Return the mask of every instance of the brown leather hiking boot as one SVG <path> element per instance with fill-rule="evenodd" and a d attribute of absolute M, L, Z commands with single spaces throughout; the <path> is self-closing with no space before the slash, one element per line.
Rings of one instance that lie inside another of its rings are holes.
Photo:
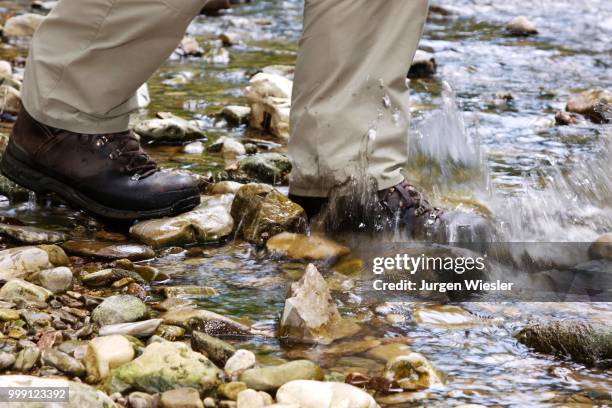
<path fill-rule="evenodd" d="M 442 213 L 440 209 L 432 207 L 417 189 L 404 180 L 404 181 L 390 188 L 367 195 L 366 199 L 341 194 L 330 199 L 326 198 L 306 197 L 290 195 L 289 198 L 303 207 L 311 221 L 314 217 L 320 221 L 327 231 L 344 231 L 348 230 L 359 231 L 402 231 L 412 238 L 421 239 L 426 238 L 428 230 L 432 231 L 439 226 Z"/>
<path fill-rule="evenodd" d="M 127 220 L 162 217 L 190 210 L 200 203 L 199 190 L 193 178 L 185 175 L 160 170 L 141 147 L 138 138 L 130 131 L 111 134 L 80 134 L 47 126 L 35 120 L 22 108 L 14 127 L 5 153 L 0 166 L 3 174 L 15 182 L 38 193 L 55 193 L 71 204 L 102 217 L 118 220 Z"/>

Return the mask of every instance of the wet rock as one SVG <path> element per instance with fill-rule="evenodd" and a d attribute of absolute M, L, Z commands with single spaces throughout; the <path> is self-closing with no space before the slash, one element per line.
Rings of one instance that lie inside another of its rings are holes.
<path fill-rule="evenodd" d="M 35 329 L 39 329 L 47 327 L 50 325 L 52 317 L 48 313 L 42 312 L 35 310 L 23 310 L 21 314 L 23 319 L 29 327 Z"/>
<path fill-rule="evenodd" d="M 279 75 L 264 73 L 257 74 L 250 79 L 249 84 L 245 91 L 246 98 L 251 109 L 250 127 L 263 130 L 271 133 L 273 135 L 285 139 L 289 139 L 289 116 L 291 101 L 292 81 Z"/>
<path fill-rule="evenodd" d="M 110 286 L 114 282 L 124 278 L 130 278 L 139 283 L 146 283 L 144 279 L 137 272 L 119 268 L 109 268 L 87 274 L 81 278 L 83 283 L 87 286 L 93 287 Z"/>
<path fill-rule="evenodd" d="M 91 317 L 93 321 L 103 326 L 121 323 L 125 323 L 137 321 L 143 319 L 147 314 L 147 306 L 139 299 L 130 295 L 116 295 L 105 299 L 102 303 L 93 310 Z"/>
<path fill-rule="evenodd" d="M 187 145 L 183 146 L 183 152 L 187 154 L 194 154 L 198 155 L 203 153 L 205 151 L 205 147 L 203 143 L 199 141 L 195 141 L 195 142 L 188 143 Z"/>
<path fill-rule="evenodd" d="M 103 326 L 99 329 L 99 336 L 106 336 L 115 334 L 120 335 L 128 335 L 136 337 L 148 337 L 154 334 L 163 321 L 162 319 L 151 319 L 132 323 L 122 323 Z"/>
<path fill-rule="evenodd" d="M 171 298 L 183 296 L 206 296 L 206 297 L 218 295 L 218 292 L 214 288 L 205 286 L 185 285 L 181 285 L 177 286 L 169 286 L 162 288 L 162 292 L 166 298 Z"/>
<path fill-rule="evenodd" d="M 162 408 L 205 408 L 197 390 L 193 388 L 177 388 L 177 389 L 166 391 L 162 394 L 160 400 Z"/>
<path fill-rule="evenodd" d="M 419 50 L 417 50 L 409 71 L 408 74 L 408 78 L 414 79 L 421 78 L 429 78 L 433 77 L 436 73 L 437 69 L 437 65 L 435 59 L 432 54 Z"/>
<path fill-rule="evenodd" d="M 184 119 L 172 115 L 163 119 L 151 119 L 140 122 L 135 126 L 134 130 L 137 134 L 146 139 L 157 141 L 182 142 L 188 140 L 205 138 L 204 132 L 197 126 Z"/>
<path fill-rule="evenodd" d="M 85 368 L 82 363 L 67 354 L 55 349 L 48 349 L 43 351 L 42 350 L 41 358 L 43 363 L 54 367 L 66 374 L 77 377 L 82 377 L 85 373 Z"/>
<path fill-rule="evenodd" d="M 518 16 L 513 19 L 507 24 L 506 28 L 509 34 L 516 36 L 528 36 L 537 34 L 538 32 L 535 25 L 525 16 Z"/>
<path fill-rule="evenodd" d="M 66 234 L 28 226 L 18 226 L 0 223 L 0 234 L 8 236 L 23 243 L 32 245 L 41 244 L 52 244 L 65 241 L 68 238 Z"/>
<path fill-rule="evenodd" d="M 555 124 L 563 126 L 575 124 L 577 123 L 577 119 L 575 115 L 562 111 L 558 110 L 560 111 L 556 111 L 555 116 Z"/>
<path fill-rule="evenodd" d="M 210 311 L 199 309 L 177 309 L 169 311 L 162 316 L 165 324 L 181 326 L 193 330 L 201 331 L 211 336 L 232 335 L 248 335 L 255 332 L 249 327 L 224 316 Z"/>
<path fill-rule="evenodd" d="M 239 393 L 247 389 L 247 385 L 244 382 L 234 381 L 232 382 L 224 383 L 220 385 L 217 389 L 218 394 L 232 401 L 236 401 Z"/>
<path fill-rule="evenodd" d="M 31 370 L 37 363 L 40 357 L 41 351 L 36 347 L 26 347 L 19 351 L 16 357 L 16 360 L 13 367 L 16 370 L 22 372 L 27 372 Z M 0 380 L 2 377 L 0 375 Z"/>
<path fill-rule="evenodd" d="M 519 341 L 538 352 L 556 355 L 569 358 L 573 361 L 583 364 L 588 367 L 599 367 L 608 368 L 612 367 L 612 330 L 609 325 L 598 324 L 575 320 L 564 320 L 530 325 L 521 330 L 516 336 Z"/>
<path fill-rule="evenodd" d="M 286 301 L 279 325 L 279 335 L 283 338 L 293 341 L 310 342 L 328 344 L 338 339 L 356 334 L 360 329 L 357 324 L 341 317 L 333 300 L 326 282 L 314 265 L 309 264 L 302 278 L 291 285 L 289 297 Z"/>
<path fill-rule="evenodd" d="M 79 382 L 75 382 L 57 378 L 45 378 L 21 375 L 4 375 L 0 377 L 0 387 L 46 388 L 69 387 L 69 402 L 58 404 L 63 408 L 116 408 L 117 406 L 113 400 L 104 393 L 97 390 L 93 387 Z M 32 406 L 32 404 L 24 404 L 24 406 Z M 50 406 L 48 403 L 44 406 Z"/>
<path fill-rule="evenodd" d="M 181 51 L 182 51 L 182 55 L 187 56 L 200 56 L 203 54 L 203 50 L 200 46 L 198 42 L 195 38 L 188 36 L 184 36 L 179 46 Z"/>
<path fill-rule="evenodd" d="M 11 301 L 15 301 L 22 300 L 40 302 L 46 302 L 47 300 L 52 294 L 49 290 L 20 279 L 10 279 L 0 290 L 0 300 Z"/>
<path fill-rule="evenodd" d="M 152 343 L 147 346 L 141 356 L 132 361 L 112 370 L 107 386 L 110 391 L 124 390 L 130 387 L 140 391 L 151 393 L 162 392 L 181 387 L 191 387 L 196 389 L 199 393 L 204 394 L 218 386 L 221 371 L 205 357 L 199 353 L 193 351 L 183 343 L 162 341 Z"/>
<path fill-rule="evenodd" d="M 271 184 L 278 184 L 282 182 L 291 170 L 292 165 L 287 156 L 279 153 L 260 153 L 254 155 L 245 157 L 239 160 L 236 165 L 238 173 L 238 178 L 242 174 L 249 179 Z"/>
<path fill-rule="evenodd" d="M 228 159 L 234 159 L 241 155 L 245 155 L 246 151 L 244 145 L 238 141 L 232 138 L 223 136 L 221 137 L 211 145 L 209 146 L 208 151 L 213 152 L 221 152 L 223 158 Z"/>
<path fill-rule="evenodd" d="M 129 406 L 132 408 L 158 408 L 159 404 L 159 395 L 151 395 L 146 393 L 140 392 L 132 392 L 128 397 Z"/>
<path fill-rule="evenodd" d="M 17 310 L 4 308 L 0 308 L 0 321 L 12 321 L 20 319 L 21 313 Z"/>
<path fill-rule="evenodd" d="M 243 41 L 241 41 L 241 37 L 238 33 L 230 32 L 225 32 L 220 34 L 218 38 L 222 42 L 223 46 L 229 47 L 235 45 L 239 44 Z"/>
<path fill-rule="evenodd" d="M 84 361 L 88 376 L 95 381 L 99 381 L 105 378 L 109 375 L 111 369 L 118 367 L 133 360 L 135 354 L 133 345 L 128 339 L 121 335 L 110 335 L 95 338 L 88 343 Z"/>
<path fill-rule="evenodd" d="M 212 185 L 209 189 L 209 193 L 214 195 L 215 194 L 236 194 L 239 189 L 244 185 L 238 182 L 230 181 L 222 181 Z"/>
<path fill-rule="evenodd" d="M 65 292 L 71 289 L 73 276 L 72 271 L 66 267 L 60 267 L 46 270 L 39 273 L 38 278 L 41 285 L 45 288 L 56 294 Z"/>
<path fill-rule="evenodd" d="M 44 17 L 38 14 L 28 13 L 11 17 L 5 22 L 3 30 L 3 35 L 7 37 L 31 37 L 44 19 Z"/>
<path fill-rule="evenodd" d="M 284 256 L 297 260 L 301 259 L 314 261 L 319 260 L 332 260 L 341 257 L 350 253 L 350 249 L 322 236 L 316 235 L 306 235 L 285 232 L 274 236 L 267 241 L 266 248 L 273 254 Z"/>
<path fill-rule="evenodd" d="M 221 367 L 225 365 L 229 358 L 233 356 L 236 350 L 232 345 L 220 339 L 198 331 L 193 331 L 191 339 L 191 346 L 193 350 L 202 354 L 208 358 L 216 365 Z"/>
<path fill-rule="evenodd" d="M 65 253 L 57 246 L 51 245 L 36 247 L 30 246 L 13 248 L 0 251 L 0 280 L 8 280 L 12 278 L 23 278 L 33 273 L 39 272 L 43 270 L 53 268 L 57 266 L 66 266 L 70 263 Z"/>
<path fill-rule="evenodd" d="M 285 231 L 296 232 L 302 232 L 306 225 L 305 213 L 303 209 L 276 190 L 266 184 L 247 184 L 240 189 L 236 195 L 232 204 L 231 214 L 237 222 L 239 226 L 237 234 L 251 243 L 262 244 L 271 237 Z"/>
<path fill-rule="evenodd" d="M 319 366 L 312 362 L 307 360 L 298 360 L 279 365 L 257 368 L 252 368 L 245 371 L 240 375 L 239 380 L 247 384 L 247 387 L 261 391 L 274 391 L 286 383 L 295 380 L 322 380 L 324 377 L 324 372 Z"/>
<path fill-rule="evenodd" d="M 589 254 L 590 258 L 595 260 L 600 259 L 612 260 L 612 233 L 608 233 L 600 236 L 589 248 Z"/>
<path fill-rule="evenodd" d="M 270 395 L 264 392 L 248 389 L 239 393 L 236 400 L 237 404 L 237 408 L 263 408 L 272 404 L 273 401 Z"/>
<path fill-rule="evenodd" d="M 0 351 L 0 371 L 4 370 L 10 367 L 15 363 L 16 359 L 15 355 L 10 353 Z"/>
<path fill-rule="evenodd" d="M 215 241 L 222 239 L 230 234 L 234 226 L 234 222 L 223 199 L 232 197 L 216 196 L 204 196 L 200 205 L 193 210 L 182 214 L 178 216 L 140 222 L 130 228 L 130 233 L 134 238 L 151 246 L 156 247 Z"/>
<path fill-rule="evenodd" d="M 223 108 L 221 112 L 221 116 L 225 118 L 228 123 L 235 125 L 240 125 L 244 124 L 249 123 L 250 119 L 251 112 L 251 108 L 247 106 L 228 105 Z"/>
<path fill-rule="evenodd" d="M 235 378 L 243 372 L 248 369 L 253 367 L 256 363 L 256 358 L 253 352 L 248 350 L 240 349 L 235 352 L 227 361 L 224 366 L 224 370 L 227 375 L 231 378 Z"/>
<path fill-rule="evenodd" d="M 104 260 L 112 260 L 127 259 L 135 261 L 150 259 L 156 255 L 150 247 L 136 244 L 127 244 L 109 243 L 97 241 L 68 241 L 63 244 L 64 250 L 70 254 L 85 257 L 91 257 Z"/>
<path fill-rule="evenodd" d="M 276 398 L 278 403 L 287 404 L 296 404 L 301 408 L 339 408 L 343 407 L 358 408 L 378 408 L 378 405 L 372 397 L 364 391 L 354 386 L 347 384 L 335 382 L 329 382 L 298 380 L 289 382 L 284 385 L 277 391 Z"/>
<path fill-rule="evenodd" d="M 154 334 L 166 340 L 170 341 L 174 341 L 181 338 L 185 335 L 185 329 L 181 327 L 177 326 L 167 325 L 162 324 L 158 328 Z M 199 351 L 198 349 L 194 351 Z"/>
<path fill-rule="evenodd" d="M 385 367 L 385 376 L 388 380 L 395 381 L 402 389 L 411 391 L 425 389 L 441 384 L 441 380 L 429 361 L 425 357 L 418 353 L 412 353 L 395 357 L 388 361 Z"/>
<path fill-rule="evenodd" d="M 398 343 L 389 343 L 391 344 L 386 344 L 375 347 L 367 351 L 366 356 L 374 359 L 386 362 L 390 361 L 397 357 L 402 356 L 407 356 L 412 352 L 408 346 L 404 344 Z"/>
<path fill-rule="evenodd" d="M 595 88 L 570 96 L 565 109 L 569 112 L 573 112 L 581 114 L 585 116 L 594 123 L 609 123 L 612 117 L 612 114 L 606 116 L 605 112 L 610 112 L 612 109 L 612 92 L 599 88 Z"/>

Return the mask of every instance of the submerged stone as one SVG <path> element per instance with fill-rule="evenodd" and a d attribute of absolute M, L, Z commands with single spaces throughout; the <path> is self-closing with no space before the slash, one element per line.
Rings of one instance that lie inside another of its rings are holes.
<path fill-rule="evenodd" d="M 8 236 L 23 243 L 32 245 L 41 244 L 53 244 L 67 240 L 67 235 L 63 233 L 41 229 L 39 228 L 27 226 L 18 226 L 0 223 L 0 234 Z"/>
<path fill-rule="evenodd" d="M 592 323 L 576 320 L 565 320 L 545 323 L 532 324 L 522 329 L 516 336 L 519 341 L 538 352 L 570 358 L 571 360 L 589 367 L 599 367 L 608 368 L 612 367 L 612 328 L 608 325 L 597 323 Z"/>
<path fill-rule="evenodd" d="M 231 233 L 234 226 L 234 221 L 227 208 L 227 202 L 232 200 L 233 195 L 222 195 L 220 196 L 204 196 L 200 205 L 193 210 L 174 217 L 142 221 L 136 224 L 130 228 L 130 234 L 136 239 L 149 245 L 156 247 L 217 241 L 226 237 Z"/>
<path fill-rule="evenodd" d="M 294 404 L 301 408 L 342 408 L 346 407 L 355 408 L 377 408 L 379 407 L 370 394 L 354 386 L 344 383 L 301 380 L 296 380 L 285 383 L 276 393 L 276 398 L 278 403 L 287 405 Z"/>
<path fill-rule="evenodd" d="M 237 235 L 252 243 L 262 244 L 271 237 L 285 231 L 298 232 L 304 231 L 306 224 L 305 211 L 282 194 L 268 185 L 262 184 L 247 184 L 239 190 L 232 204 L 231 212 L 238 225 Z"/>
<path fill-rule="evenodd" d="M 307 235 L 285 232 L 274 236 L 267 241 L 266 248 L 273 254 L 281 255 L 293 259 L 299 260 L 301 259 L 314 261 L 335 259 L 350 253 L 350 249 L 331 240 L 322 236 L 316 235 Z"/>
<path fill-rule="evenodd" d="M 416 390 L 426 389 L 436 385 L 443 384 L 440 378 L 429 361 L 421 354 L 413 352 L 405 355 L 399 355 L 390 359 L 385 366 L 385 377 L 389 380 L 396 382 L 402 389 L 411 391 Z"/>
<path fill-rule="evenodd" d="M 202 396 L 219 385 L 221 372 L 214 364 L 201 354 L 193 351 L 183 343 L 175 342 L 160 341 L 149 344 L 141 356 L 132 361 L 112 370 L 106 386 L 109 392 L 121 391 L 131 388 L 140 391 L 151 393 L 163 392 L 182 387 L 188 387 L 195 388 Z"/>
<path fill-rule="evenodd" d="M 342 317 L 338 311 L 325 280 L 314 265 L 309 264 L 303 276 L 299 281 L 292 284 L 290 290 L 290 297 L 286 299 L 282 315 L 279 324 L 279 333 L 280 337 L 290 341 L 299 342 L 308 342 L 328 344 L 338 339 L 356 334 L 360 329 L 359 325 Z"/>
<path fill-rule="evenodd" d="M 250 388 L 261 391 L 274 391 L 286 383 L 295 380 L 322 380 L 324 377 L 324 372 L 319 366 L 312 362 L 307 360 L 298 360 L 278 365 L 258 368 L 252 368 L 245 371 L 240 375 L 239 380 L 245 383 Z"/>

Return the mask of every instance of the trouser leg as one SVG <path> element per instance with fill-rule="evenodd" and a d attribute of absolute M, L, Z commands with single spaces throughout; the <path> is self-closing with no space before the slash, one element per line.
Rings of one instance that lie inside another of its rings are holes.
<path fill-rule="evenodd" d="M 406 76 L 418 44 L 426 18 L 428 5 L 428 0 L 305 0 L 304 31 L 300 42 L 293 89 L 290 125 L 289 153 L 294 164 L 290 180 L 290 194 L 312 197 L 327 197 L 333 187 L 356 175 L 375 178 L 379 189 L 385 189 L 402 181 L 401 169 L 406 164 L 408 152 L 409 91 L 406 85 Z"/>
<path fill-rule="evenodd" d="M 206 0 L 60 0 L 35 33 L 28 58 L 22 95 L 24 107 L 36 120 L 51 126 L 81 133 L 108 133 L 124 131 L 128 128 L 129 113 L 137 108 L 135 92 L 168 57 L 178 44 L 192 18 L 198 14 Z"/>

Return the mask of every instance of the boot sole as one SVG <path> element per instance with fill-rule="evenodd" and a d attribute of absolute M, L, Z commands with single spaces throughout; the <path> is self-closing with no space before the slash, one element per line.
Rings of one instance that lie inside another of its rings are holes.
<path fill-rule="evenodd" d="M 76 208 L 83 209 L 95 215 L 112 220 L 130 221 L 138 219 L 157 218 L 183 213 L 196 207 L 200 202 L 199 194 L 178 201 L 169 207 L 142 211 L 117 209 L 103 205 L 81 193 L 72 187 L 50 176 L 44 174 L 15 158 L 7 150 L 0 164 L 0 171 L 10 180 L 22 186 L 39 194 L 54 193 Z"/>

